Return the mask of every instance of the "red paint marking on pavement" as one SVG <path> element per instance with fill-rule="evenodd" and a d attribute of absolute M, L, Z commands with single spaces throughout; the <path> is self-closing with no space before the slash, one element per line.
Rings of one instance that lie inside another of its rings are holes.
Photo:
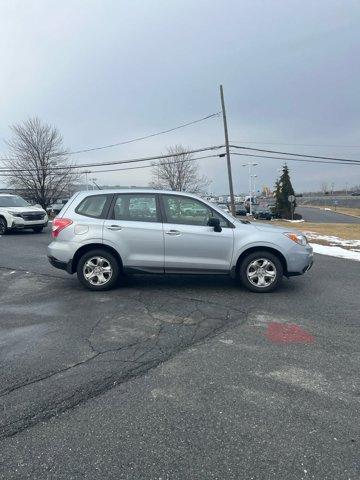
<path fill-rule="evenodd" d="M 297 325 L 293 324 L 285 324 L 274 322 L 268 324 L 266 334 L 266 338 L 270 341 L 274 343 L 302 343 L 306 344 L 313 343 L 315 340 L 314 336 L 309 333 L 301 328 Z"/>

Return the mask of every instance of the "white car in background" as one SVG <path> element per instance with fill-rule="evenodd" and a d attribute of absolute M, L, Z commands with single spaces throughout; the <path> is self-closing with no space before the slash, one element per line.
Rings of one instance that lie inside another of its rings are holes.
<path fill-rule="evenodd" d="M 222 209 L 223 210 L 227 212 L 230 212 L 230 210 L 227 204 L 223 203 L 219 203 L 218 202 L 217 207 Z"/>
<path fill-rule="evenodd" d="M 35 232 L 40 233 L 47 224 L 48 222 L 48 216 L 44 209 L 40 206 L 32 206 L 20 196 L 9 194 L 0 194 L 0 235 L 5 234 L 7 230 L 22 229 L 31 229 Z"/>

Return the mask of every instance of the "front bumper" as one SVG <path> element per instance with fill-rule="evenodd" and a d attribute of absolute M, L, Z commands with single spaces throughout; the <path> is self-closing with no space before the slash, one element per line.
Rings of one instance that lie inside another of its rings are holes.
<path fill-rule="evenodd" d="M 288 277 L 301 275 L 305 273 L 312 268 L 314 260 L 312 247 L 308 244 L 305 246 L 295 245 L 291 250 L 288 255 L 287 262 L 288 270 L 287 275 Z"/>
<path fill-rule="evenodd" d="M 11 225 L 8 227 L 11 229 L 21 229 L 32 228 L 41 227 L 45 228 L 47 226 L 48 222 L 48 218 L 47 215 L 44 219 L 40 220 L 36 220 L 30 221 L 22 219 L 24 218 L 18 217 L 14 217 L 11 219 L 12 221 Z"/>

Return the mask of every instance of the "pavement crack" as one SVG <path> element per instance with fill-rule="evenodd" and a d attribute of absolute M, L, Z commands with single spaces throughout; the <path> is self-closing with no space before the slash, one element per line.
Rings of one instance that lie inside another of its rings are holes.
<path fill-rule="evenodd" d="M 234 325 L 244 324 L 247 320 L 248 314 L 242 310 L 226 307 L 213 302 L 208 302 L 192 299 L 193 305 L 187 306 L 181 314 L 176 310 L 180 307 L 175 303 L 175 310 L 171 314 L 175 321 L 161 321 L 161 317 L 152 312 L 152 308 L 156 308 L 157 313 L 174 307 L 167 305 L 168 299 L 160 305 L 150 305 L 142 298 L 140 302 L 144 307 L 145 311 L 157 327 L 156 332 L 146 338 L 141 337 L 135 341 L 102 350 L 94 346 L 93 339 L 95 333 L 104 318 L 99 318 L 90 328 L 88 335 L 85 340 L 91 351 L 91 355 L 85 359 L 55 372 L 48 373 L 3 391 L 0 395 L 3 398 L 21 389 L 53 379 L 57 382 L 62 382 L 64 393 L 58 399 L 50 395 L 37 402 L 29 409 L 27 404 L 15 404 L 16 411 L 14 419 L 1 426 L 0 431 L 0 438 L 9 437 L 63 412 L 70 410 L 86 402 L 90 399 L 98 396 L 113 388 L 147 372 L 172 358 L 176 354 L 194 345 L 203 343 Z M 86 366 L 86 370 L 79 370 L 75 382 L 67 386 L 67 377 L 63 377 L 64 373 L 95 363 L 106 365 L 106 371 L 94 376 L 92 372 L 97 372 L 96 368 Z M 217 310 L 207 308 L 208 304 L 217 306 Z M 187 300 L 182 297 L 176 297 L 183 302 Z M 41 386 L 42 393 L 48 389 Z M 12 399 L 7 402 L 11 405 Z"/>
<path fill-rule="evenodd" d="M 15 385 L 14 387 L 0 391 L 0 398 L 4 397 L 22 388 L 44 381 L 75 368 L 85 364 L 95 359 L 101 353 L 98 353 L 90 357 L 85 360 L 81 361 L 62 369 L 52 372 L 46 374 L 35 378 L 30 381 Z"/>

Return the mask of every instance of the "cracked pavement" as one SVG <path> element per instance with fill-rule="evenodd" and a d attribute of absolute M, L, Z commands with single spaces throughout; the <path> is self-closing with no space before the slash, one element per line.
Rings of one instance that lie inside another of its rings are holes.
<path fill-rule="evenodd" d="M 359 434 L 358 430 L 360 389 L 359 378 L 359 301 L 357 289 L 360 265 L 356 262 L 317 256 L 314 270 L 304 277 L 287 282 L 274 294 L 257 295 L 244 290 L 229 278 L 188 276 L 184 277 L 138 276 L 126 279 L 121 287 L 111 292 L 95 293 L 84 290 L 74 278 L 46 264 L 45 249 L 49 234 L 18 233 L 0 237 L 0 406 L 0 478 L 73 479 L 84 478 L 168 479 L 303 478 L 356 479 L 360 474 L 358 459 Z M 286 338 L 289 329 L 283 331 L 283 343 L 271 340 L 268 325 L 295 325 L 309 336 Z M 307 343 L 301 343 L 301 338 L 315 339 Z"/>

